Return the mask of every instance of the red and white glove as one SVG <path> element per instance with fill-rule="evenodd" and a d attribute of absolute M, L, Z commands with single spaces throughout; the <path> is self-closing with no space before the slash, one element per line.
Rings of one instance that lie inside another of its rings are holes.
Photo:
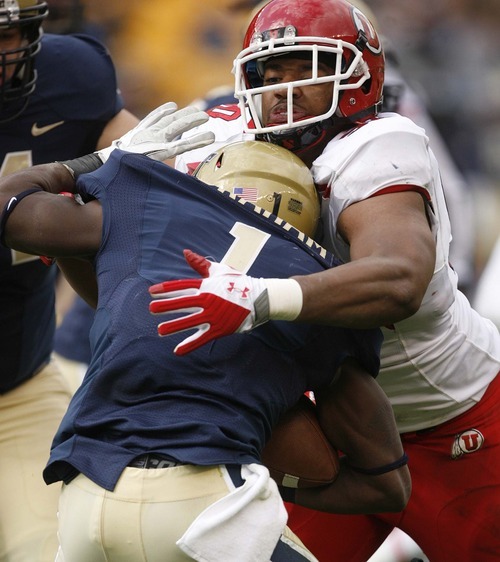
<path fill-rule="evenodd" d="M 236 333 L 247 332 L 271 319 L 294 320 L 298 315 L 302 307 L 302 292 L 299 284 L 291 279 L 267 279 L 250 277 L 226 265 L 210 261 L 190 250 L 185 250 L 184 255 L 188 264 L 203 278 L 168 281 L 151 286 L 149 292 L 155 300 L 151 302 L 149 308 L 151 313 L 158 314 L 186 313 L 186 315 L 175 319 L 163 322 L 158 325 L 158 332 L 161 337 L 196 328 L 195 333 L 183 340 L 174 350 L 175 355 L 184 355 L 219 337 Z"/>

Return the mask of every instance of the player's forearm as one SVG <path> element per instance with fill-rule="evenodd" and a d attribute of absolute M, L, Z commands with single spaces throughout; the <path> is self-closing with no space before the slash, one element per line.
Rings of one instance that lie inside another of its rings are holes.
<path fill-rule="evenodd" d="M 302 309 L 297 319 L 304 322 L 325 323 L 344 327 L 363 328 L 379 327 L 400 321 L 414 314 L 418 309 L 424 296 L 427 285 L 430 280 L 428 274 L 415 273 L 415 269 L 403 261 L 399 263 L 377 257 L 357 260 L 320 273 L 295 278 L 302 288 Z"/>
<path fill-rule="evenodd" d="M 297 490 L 296 501 L 303 506 L 336 513 L 370 513 L 401 510 L 408 500 L 412 481 L 406 466 L 407 460 L 396 425 L 392 408 L 385 394 L 375 379 L 365 372 L 355 360 L 345 360 L 333 381 L 328 387 L 316 392 L 318 418 L 324 434 L 336 450 L 343 452 L 340 472 L 336 480 L 330 485 L 319 489 Z"/>
<path fill-rule="evenodd" d="M 39 237 L 33 215 L 26 221 L 23 214 L 15 210 L 26 206 L 24 201 L 33 198 L 35 193 L 48 192 L 52 194 L 74 190 L 74 182 L 68 170 L 59 164 L 46 164 L 29 168 L 0 178 L 0 239 L 10 247 L 17 250 L 32 253 L 30 250 L 32 241 Z M 14 230 L 16 236 L 12 237 L 7 234 L 7 227 L 12 227 L 13 216 L 21 222 Z"/>
<path fill-rule="evenodd" d="M 344 462 L 338 476 L 332 484 L 323 487 L 296 490 L 294 502 L 305 507 L 327 512 L 343 514 L 351 514 L 393 512 L 398 512 L 404 509 L 409 498 L 411 490 L 408 467 L 404 466 L 394 471 L 380 475 L 361 475 L 351 470 Z"/>
<path fill-rule="evenodd" d="M 73 256 L 92 256 L 99 247 L 102 218 L 100 205 L 96 204 L 79 205 L 73 198 L 57 196 L 62 192 L 76 193 L 75 183 L 69 171 L 58 162 L 34 167 L 5 177 L 0 180 L 0 208 L 3 204 L 0 226 L 0 236 L 3 244 L 12 249 L 31 254 L 54 257 Z M 79 235 L 68 236 L 72 231 Z"/>
<path fill-rule="evenodd" d="M 62 165 L 58 163 L 53 163 L 34 166 L 10 175 L 0 178 L 0 207 L 3 208 L 10 199 L 28 189 L 33 188 L 37 188 L 50 193 L 57 194 L 64 191 L 68 192 L 75 193 L 75 183 L 69 171 Z"/>

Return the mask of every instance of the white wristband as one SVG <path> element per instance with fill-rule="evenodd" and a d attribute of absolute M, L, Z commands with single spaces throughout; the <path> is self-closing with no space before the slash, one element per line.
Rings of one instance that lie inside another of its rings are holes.
<path fill-rule="evenodd" d="M 269 304 L 269 318 L 273 320 L 285 320 L 290 321 L 295 320 L 302 310 L 303 302 L 303 294 L 299 283 L 293 279 L 264 279 L 267 289 Z"/>

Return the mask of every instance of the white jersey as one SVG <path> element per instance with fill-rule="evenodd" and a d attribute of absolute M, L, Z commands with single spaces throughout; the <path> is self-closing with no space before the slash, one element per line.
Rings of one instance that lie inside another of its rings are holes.
<path fill-rule="evenodd" d="M 386 71 L 384 79 L 384 88 L 394 86 L 402 90 L 397 107 L 397 112 L 409 118 L 415 123 L 424 129 L 430 140 L 430 146 L 439 163 L 440 174 L 444 188 L 453 234 L 453 238 L 450 248 L 450 261 L 459 277 L 459 286 L 471 287 L 475 279 L 474 260 L 475 236 L 475 217 L 472 192 L 466 183 L 466 179 L 458 168 L 444 140 L 421 98 L 404 80 L 398 68 L 386 61 Z"/>
<path fill-rule="evenodd" d="M 488 385 L 500 370 L 500 335 L 496 327 L 473 310 L 464 295 L 457 290 L 457 275 L 448 264 L 449 246 L 451 238 L 450 225 L 436 160 L 428 146 L 428 139 L 423 130 L 407 118 L 392 113 L 383 115 L 357 128 L 337 135 L 314 162 L 311 170 L 316 183 L 327 188 L 328 198 L 323 201 L 323 215 L 325 231 L 323 245 L 345 261 L 349 261 L 349 247 L 338 235 L 336 226 L 339 215 L 348 206 L 392 186 L 418 186 L 426 199 L 432 216 L 436 247 L 436 261 L 434 274 L 418 312 L 388 329 L 383 327 L 384 338 L 381 367 L 378 380 L 391 401 L 400 433 L 414 431 L 432 427 L 453 418 L 469 409 L 481 399 Z M 227 106 L 210 113 L 212 119 L 195 130 L 208 129 L 216 134 L 215 144 L 186 153 L 177 158 L 176 168 L 185 171 L 190 170 L 212 152 L 224 144 L 254 138 L 242 133 L 243 122 L 235 106 Z"/>

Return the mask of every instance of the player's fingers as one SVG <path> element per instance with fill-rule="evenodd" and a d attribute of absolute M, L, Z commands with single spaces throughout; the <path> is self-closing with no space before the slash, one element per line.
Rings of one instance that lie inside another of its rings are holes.
<path fill-rule="evenodd" d="M 151 301 L 149 305 L 149 311 L 153 314 L 160 314 L 172 312 L 179 313 L 191 313 L 203 310 L 203 308 L 200 304 L 200 298 L 197 294 L 193 296 L 184 296 L 164 299 Z"/>
<path fill-rule="evenodd" d="M 152 285 L 149 289 L 149 293 L 155 298 L 169 298 L 173 292 L 178 292 L 184 290 L 195 289 L 199 289 L 202 283 L 202 279 L 186 279 L 180 280 L 167 281 L 160 283 Z"/>
<path fill-rule="evenodd" d="M 162 119 L 166 117 L 171 115 L 176 112 L 178 107 L 176 103 L 170 101 L 163 104 L 152 111 L 141 121 L 141 129 L 151 126 L 158 122 Z"/>
<path fill-rule="evenodd" d="M 167 145 L 166 148 L 161 147 L 157 150 L 148 151 L 147 155 L 151 158 L 161 161 L 167 160 L 191 150 L 209 145 L 213 143 L 215 139 L 215 135 L 211 132 L 205 132 L 203 133 L 196 134 L 188 138 L 183 138 L 173 141 L 166 141 Z"/>
<path fill-rule="evenodd" d="M 211 264 L 209 260 L 197 253 L 189 249 L 185 249 L 183 253 L 186 261 L 190 267 L 198 273 L 204 278 L 209 277 L 209 271 Z"/>
<path fill-rule="evenodd" d="M 178 141 L 178 150 L 177 148 L 179 154 L 188 150 L 191 150 L 212 144 L 215 140 L 215 134 L 209 130 L 205 132 L 198 133 L 188 138 L 183 138 Z"/>
<path fill-rule="evenodd" d="M 164 127 L 163 132 L 165 139 L 170 140 L 174 139 L 181 134 L 198 126 L 208 121 L 209 117 L 205 112 L 193 107 L 188 107 L 174 113 L 164 118 L 164 123 L 160 119 L 156 125 L 160 128 Z"/>
<path fill-rule="evenodd" d="M 209 330 L 209 324 L 206 325 L 206 330 L 203 330 L 204 327 L 200 327 L 200 330 L 196 333 L 189 337 L 184 340 L 174 348 L 174 353 L 178 356 L 183 356 L 199 348 L 214 339 Z"/>
<path fill-rule="evenodd" d="M 182 332 L 188 330 L 198 328 L 198 330 L 203 323 L 200 317 L 200 310 L 191 310 L 192 314 L 178 318 L 165 322 L 160 323 L 157 328 L 159 336 L 166 336 Z"/>

